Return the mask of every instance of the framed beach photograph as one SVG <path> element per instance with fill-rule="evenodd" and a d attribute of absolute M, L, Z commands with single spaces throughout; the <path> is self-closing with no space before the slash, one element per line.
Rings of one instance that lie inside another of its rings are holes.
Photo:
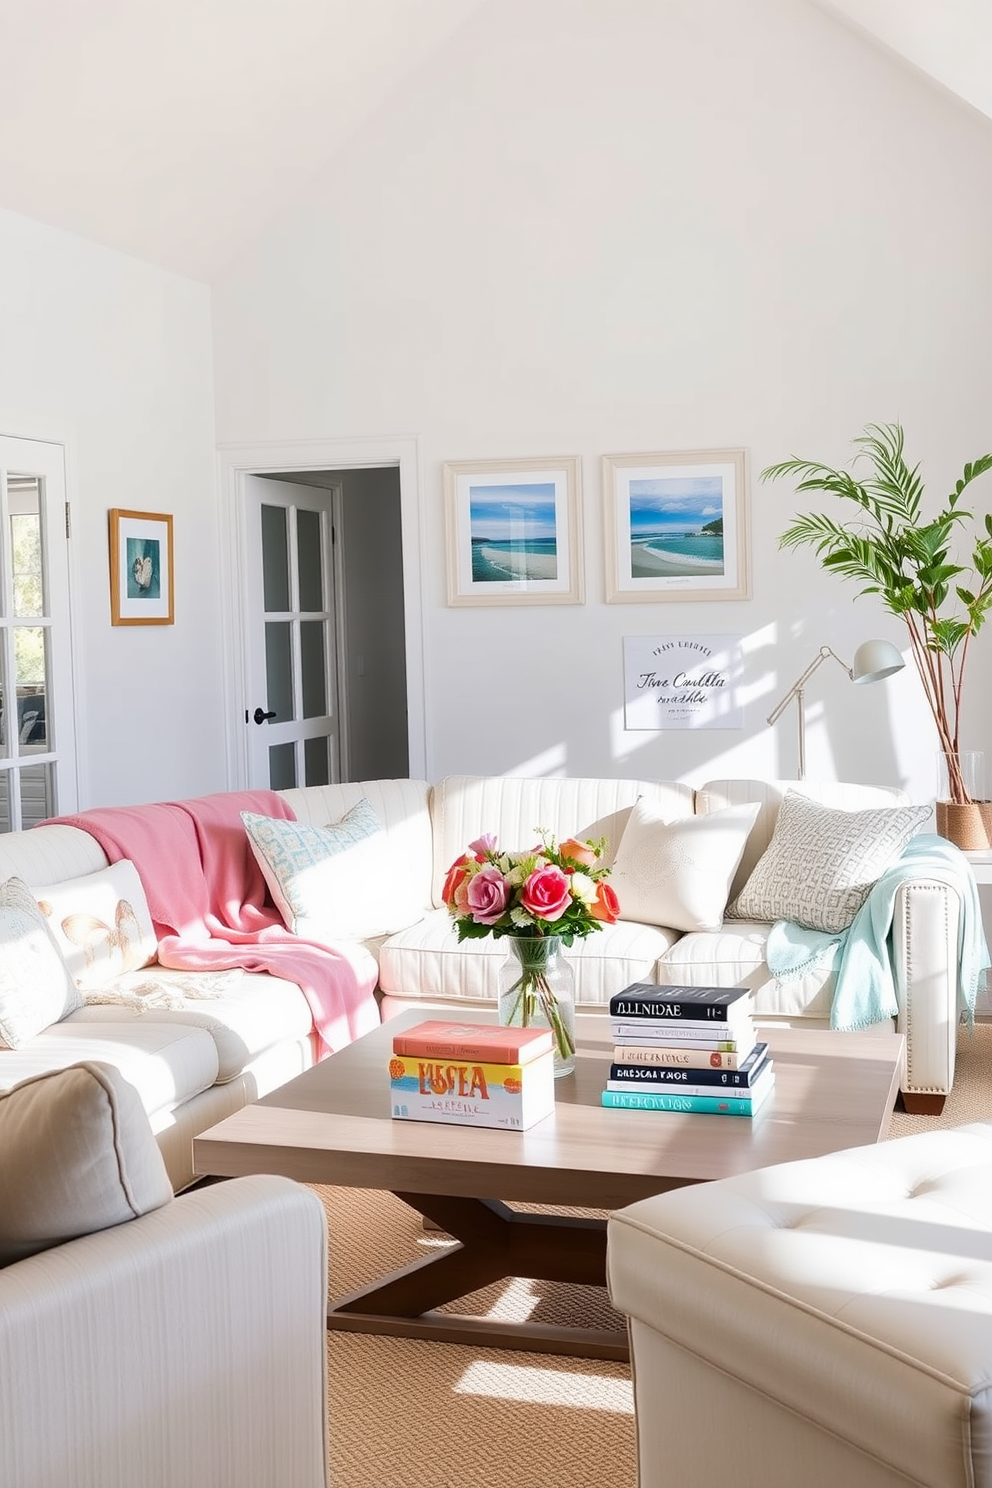
<path fill-rule="evenodd" d="M 109 513 L 110 539 L 111 620 L 113 625 L 174 624 L 173 542 L 173 520 L 172 515 L 113 509 Z"/>
<path fill-rule="evenodd" d="M 447 543 L 448 605 L 577 604 L 583 599 L 579 495 L 580 466 L 578 457 L 551 457 L 526 460 L 508 459 L 449 462 L 444 465 Z"/>
<path fill-rule="evenodd" d="M 606 595 L 607 603 L 745 599 L 750 598 L 746 451 L 740 449 L 604 456 Z"/>

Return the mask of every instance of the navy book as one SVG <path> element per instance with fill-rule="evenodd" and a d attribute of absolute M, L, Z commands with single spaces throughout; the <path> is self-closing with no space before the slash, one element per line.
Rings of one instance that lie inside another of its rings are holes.
<path fill-rule="evenodd" d="M 612 1018 L 626 1021 L 640 1019 L 659 1021 L 685 1019 L 690 1021 L 725 1022 L 748 1017 L 750 1010 L 750 989 L 746 987 L 716 987 L 660 986 L 648 983 L 634 983 L 610 998 L 609 1010 Z"/>

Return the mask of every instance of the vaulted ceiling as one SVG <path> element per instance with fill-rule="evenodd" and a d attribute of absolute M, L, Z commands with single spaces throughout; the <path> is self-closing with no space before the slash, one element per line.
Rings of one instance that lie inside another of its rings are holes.
<path fill-rule="evenodd" d="M 208 282 L 285 207 L 408 75 L 491 0 L 0 0 L 0 207 L 45 221 L 177 272 Z M 992 0 L 813 0 L 821 7 L 992 117 Z"/>

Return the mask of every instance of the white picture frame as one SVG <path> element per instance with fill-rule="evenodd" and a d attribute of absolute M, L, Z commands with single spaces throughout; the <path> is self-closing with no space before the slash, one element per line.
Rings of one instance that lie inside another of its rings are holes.
<path fill-rule="evenodd" d="M 603 456 L 607 603 L 740 600 L 750 598 L 747 457 L 743 448 Z"/>
<path fill-rule="evenodd" d="M 580 458 L 571 456 L 446 462 L 444 466 L 448 597 L 448 605 L 580 604 L 583 600 L 580 485 Z"/>

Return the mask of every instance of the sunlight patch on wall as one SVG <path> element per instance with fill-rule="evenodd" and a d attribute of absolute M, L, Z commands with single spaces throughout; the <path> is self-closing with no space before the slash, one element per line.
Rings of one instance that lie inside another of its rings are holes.
<path fill-rule="evenodd" d="M 632 1386 L 630 1381 L 598 1375 L 556 1371 L 552 1369 L 479 1360 L 470 1364 L 455 1387 L 455 1393 L 541 1404 L 551 1406 L 628 1415 L 634 1414 Z"/>
<path fill-rule="evenodd" d="M 502 778 L 517 776 L 531 779 L 546 777 L 567 777 L 567 744 L 561 743 L 519 762 L 507 770 L 502 772 Z"/>

